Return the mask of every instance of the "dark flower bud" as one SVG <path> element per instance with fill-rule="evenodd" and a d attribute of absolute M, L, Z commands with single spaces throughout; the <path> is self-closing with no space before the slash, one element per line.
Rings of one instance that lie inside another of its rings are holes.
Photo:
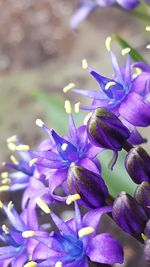
<path fill-rule="evenodd" d="M 150 183 L 146 182 L 142 182 L 141 184 L 137 186 L 136 191 L 135 189 L 134 197 L 137 201 L 144 209 L 148 216 L 150 216 Z"/>
<path fill-rule="evenodd" d="M 127 171 L 132 179 L 136 184 L 139 184 L 143 182 L 144 181 L 150 182 L 150 157 L 146 151 L 141 147 L 135 147 L 137 148 L 132 148 L 127 155 L 125 163 Z"/>
<path fill-rule="evenodd" d="M 145 232 L 144 231 L 145 226 L 148 219 L 146 214 L 144 210 L 138 203 L 135 199 L 126 193 L 125 192 L 121 192 L 117 197 L 114 202 L 112 215 L 116 223 L 126 232 L 131 235 L 132 235 L 137 238 L 141 239 L 141 233 Z"/>
<path fill-rule="evenodd" d="M 103 147 L 107 149 L 111 149 L 115 151 L 118 151 L 122 149 L 123 145 L 130 135 L 129 131 L 118 118 L 118 117 L 108 110 L 104 108 L 99 108 L 95 110 L 95 111 L 92 115 L 88 123 L 88 135 L 90 140 L 97 146 Z"/>
<path fill-rule="evenodd" d="M 70 167 L 68 174 L 68 178 L 67 183 L 68 183 L 69 191 L 72 194 L 78 193 L 80 195 L 81 199 L 83 205 L 92 208 L 97 208 L 102 206 L 105 205 L 105 201 L 108 196 L 108 191 L 107 186 L 106 186 L 104 181 L 101 176 L 81 166 L 75 165 L 73 162 Z"/>

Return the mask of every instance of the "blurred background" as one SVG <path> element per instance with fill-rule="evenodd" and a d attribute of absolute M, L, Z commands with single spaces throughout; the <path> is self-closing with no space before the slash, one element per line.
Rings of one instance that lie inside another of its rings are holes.
<path fill-rule="evenodd" d="M 0 123 L 1 127 L 0 142 L 0 161 L 6 161 L 9 155 L 9 152 L 6 145 L 6 138 L 15 134 L 26 144 L 28 144 L 32 147 L 36 147 L 44 136 L 43 132 L 35 124 L 36 118 L 41 118 L 51 127 L 53 127 L 61 133 L 67 132 L 67 116 L 64 110 L 64 99 L 70 99 L 74 105 L 80 98 L 72 93 L 64 95 L 62 91 L 63 87 L 69 83 L 74 82 L 77 88 L 98 88 L 97 84 L 90 76 L 87 71 L 83 70 L 81 64 L 82 59 L 86 58 L 89 64 L 100 72 L 105 75 L 112 75 L 111 61 L 108 53 L 105 48 L 105 40 L 107 36 L 116 33 L 123 37 L 126 40 L 146 58 L 149 63 L 150 57 L 149 51 L 144 47 L 149 43 L 150 35 L 145 32 L 145 26 L 149 23 L 138 18 L 130 13 L 115 7 L 111 8 L 100 8 L 93 12 L 86 21 L 81 23 L 76 31 L 72 30 L 69 25 L 71 17 L 76 8 L 77 0 L 0 0 Z M 119 232 L 118 239 L 123 240 L 126 250 L 126 263 L 121 266 L 135 267 L 148 266 L 143 260 L 142 251 L 137 243 L 126 235 Z M 120 59 L 122 63 L 124 59 L 121 56 L 121 47 L 113 40 L 113 49 Z M 110 228 L 110 220 L 105 219 L 105 230 L 109 228 L 115 235 L 119 230 L 114 225 Z M 144 137 L 149 137 L 150 130 L 142 130 Z M 77 121 L 82 121 L 83 114 L 78 115 Z M 150 152 L 150 147 L 148 143 L 147 147 Z M 85 100 L 80 99 L 82 104 Z M 103 160 L 107 159 L 107 154 Z"/>

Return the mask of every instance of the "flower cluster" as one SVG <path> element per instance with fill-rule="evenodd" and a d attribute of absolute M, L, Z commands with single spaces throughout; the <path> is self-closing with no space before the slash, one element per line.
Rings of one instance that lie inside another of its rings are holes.
<path fill-rule="evenodd" d="M 91 75 L 96 79 L 100 86 L 100 90 L 84 90 L 72 89 L 72 84 L 64 88 L 64 92 L 70 90 L 93 99 L 91 105 L 81 108 L 92 111 L 85 117 L 83 125 L 76 127 L 73 117 L 70 101 L 65 101 L 65 108 L 69 118 L 68 135 L 61 136 L 53 129 L 48 128 L 41 119 L 37 119 L 36 123 L 45 133 L 47 137 L 39 146 L 36 152 L 24 144 L 15 136 L 7 139 L 8 148 L 14 153 L 10 157 L 11 162 L 3 163 L 5 170 L 1 174 L 1 180 L 0 191 L 23 191 L 21 202 L 22 210 L 20 215 L 10 201 L 7 205 L 0 202 L 0 208 L 7 218 L 6 223 L 0 227 L 0 238 L 2 245 L 0 249 L 0 266 L 23 267 L 63 267 L 88 267 L 90 262 L 104 264 L 122 263 L 124 258 L 122 245 L 109 233 L 98 233 L 98 228 L 102 215 L 107 214 L 126 232 L 134 236 L 139 242 L 145 242 L 144 247 L 146 259 L 150 261 L 150 169 L 150 157 L 146 151 L 138 145 L 145 141 L 136 129 L 137 126 L 146 127 L 150 125 L 150 106 L 149 101 L 150 67 L 142 62 L 131 64 L 130 49 L 126 48 L 121 53 L 127 57 L 125 65 L 121 68 L 110 46 L 110 36 L 105 42 L 112 59 L 114 74 L 113 78 L 106 78 L 88 66 L 84 59 L 83 66 L 88 68 Z M 115 163 L 119 152 L 123 149 L 127 152 L 125 163 L 125 167 L 131 178 L 138 185 L 133 197 L 121 191 L 114 201 L 101 174 L 101 165 L 98 159 L 98 154 L 107 149 L 112 150 L 114 155 L 111 164 L 111 170 Z M 53 211 L 55 205 L 62 209 L 73 202 L 75 206 L 75 215 L 65 221 Z M 79 112 L 80 103 L 76 103 L 75 110 Z M 132 72 L 135 67 L 138 72 L 133 76 Z M 80 211 L 79 205 L 84 207 L 84 213 Z M 52 229 L 55 223 L 56 229 Z"/>

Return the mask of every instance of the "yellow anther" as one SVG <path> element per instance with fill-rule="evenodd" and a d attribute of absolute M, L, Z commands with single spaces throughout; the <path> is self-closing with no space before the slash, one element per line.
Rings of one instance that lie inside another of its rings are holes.
<path fill-rule="evenodd" d="M 31 148 L 27 145 L 18 145 L 17 147 L 16 145 L 16 150 L 19 151 L 29 151 L 30 149 Z"/>
<path fill-rule="evenodd" d="M 106 91 L 107 90 L 111 87 L 115 85 L 116 83 L 112 81 L 108 82 L 105 86 Z"/>
<path fill-rule="evenodd" d="M 88 68 L 88 64 L 86 59 L 83 59 L 82 62 L 82 67 L 83 69 L 87 69 Z"/>
<path fill-rule="evenodd" d="M 146 26 L 146 30 L 145 28 L 146 31 L 150 32 L 150 26 Z"/>
<path fill-rule="evenodd" d="M 84 120 L 83 124 L 84 122 L 84 125 L 88 125 L 87 124 L 92 115 L 92 112 L 88 113 L 85 117 Z"/>
<path fill-rule="evenodd" d="M 35 234 L 35 232 L 31 230 L 27 230 L 27 231 L 22 232 L 22 237 L 27 238 L 33 237 Z"/>
<path fill-rule="evenodd" d="M 11 211 L 14 205 L 12 201 L 10 201 L 7 206 L 9 211 Z"/>
<path fill-rule="evenodd" d="M 0 208 L 3 208 L 3 204 L 1 200 L 0 201 Z"/>
<path fill-rule="evenodd" d="M 149 44 L 145 47 L 148 49 L 150 49 L 150 44 Z"/>
<path fill-rule="evenodd" d="M 110 51 L 111 51 L 111 43 L 112 39 L 109 35 L 106 39 L 105 44 L 107 50 Z"/>
<path fill-rule="evenodd" d="M 63 92 L 66 93 L 70 90 L 75 87 L 75 84 L 73 83 L 69 83 L 68 85 L 63 88 Z"/>
<path fill-rule="evenodd" d="M 138 74 L 139 76 L 142 72 L 143 71 L 139 68 L 135 68 L 137 76 Z"/>
<path fill-rule="evenodd" d="M 64 152 L 68 146 L 68 144 L 67 143 L 63 143 L 61 147 L 61 148 Z"/>
<path fill-rule="evenodd" d="M 9 144 L 8 142 L 8 147 L 11 151 L 15 151 L 16 149 L 16 145 L 14 143 L 10 142 Z"/>
<path fill-rule="evenodd" d="M 88 235 L 94 232 L 94 228 L 90 227 L 85 227 L 81 229 L 80 229 L 78 233 L 79 238 L 80 237 L 84 237 L 82 236 Z"/>
<path fill-rule="evenodd" d="M 5 234 L 9 234 L 9 231 L 6 225 L 4 225 L 6 224 L 2 225 L 2 229 Z"/>
<path fill-rule="evenodd" d="M 2 185 L 1 187 L 0 185 L 0 192 L 4 191 L 8 191 L 10 187 L 11 186 L 6 185 Z"/>
<path fill-rule="evenodd" d="M 143 233 L 142 232 L 141 236 L 144 241 L 146 241 L 148 239 L 146 235 Z"/>
<path fill-rule="evenodd" d="M 37 265 L 37 263 L 33 261 L 31 261 L 27 263 L 22 267 L 36 267 Z"/>
<path fill-rule="evenodd" d="M 40 119 L 36 119 L 35 124 L 40 127 L 42 128 L 44 126 L 44 122 Z"/>
<path fill-rule="evenodd" d="M 69 205 L 73 202 L 75 202 L 75 201 L 80 199 L 80 195 L 79 194 L 76 194 L 68 196 L 67 201 L 66 199 L 66 204 Z"/>
<path fill-rule="evenodd" d="M 65 110 L 67 114 L 71 114 L 72 110 L 70 101 L 68 100 L 65 101 L 65 107 L 64 105 L 65 109 Z"/>
<path fill-rule="evenodd" d="M 16 156 L 11 155 L 10 158 L 12 162 L 16 165 L 20 164 L 19 163 L 15 157 Z"/>
<path fill-rule="evenodd" d="M 38 159 L 36 158 L 32 158 L 34 159 L 30 160 L 29 165 L 31 168 L 34 164 L 35 163 L 36 163 Z"/>
<path fill-rule="evenodd" d="M 1 183 L 4 184 L 8 184 L 11 180 L 8 178 L 4 178 L 6 179 L 3 179 Z"/>
<path fill-rule="evenodd" d="M 78 102 L 77 102 L 74 107 L 76 113 L 79 113 L 80 109 L 80 104 L 82 103 Z"/>
<path fill-rule="evenodd" d="M 55 267 L 62 267 L 62 265 L 63 267 L 62 262 L 58 261 L 57 263 L 56 261 Z"/>
<path fill-rule="evenodd" d="M 40 198 L 36 198 L 36 203 L 46 214 L 50 214 L 50 209 L 45 201 Z"/>
<path fill-rule="evenodd" d="M 17 141 L 17 136 L 15 135 L 13 136 L 12 136 L 6 139 L 7 142 L 9 143 L 13 143 Z"/>
<path fill-rule="evenodd" d="M 8 178 L 8 172 L 2 172 L 1 174 L 1 178 L 5 179 Z"/>
<path fill-rule="evenodd" d="M 122 55 L 124 56 L 129 53 L 131 52 L 131 48 L 124 48 L 121 52 Z"/>

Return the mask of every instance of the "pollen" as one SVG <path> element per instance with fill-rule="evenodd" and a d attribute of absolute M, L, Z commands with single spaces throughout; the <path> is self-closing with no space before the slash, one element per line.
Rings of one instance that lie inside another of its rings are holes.
<path fill-rule="evenodd" d="M 3 208 L 3 204 L 1 200 L 0 201 L 0 208 Z"/>
<path fill-rule="evenodd" d="M 62 150 L 65 151 L 67 149 L 68 145 L 67 143 L 63 143 L 61 147 Z"/>
<path fill-rule="evenodd" d="M 75 113 L 79 113 L 80 109 L 80 104 L 82 103 L 78 102 L 77 102 L 74 107 Z"/>
<path fill-rule="evenodd" d="M 8 172 L 2 172 L 1 174 L 1 178 L 6 179 L 4 178 L 8 178 Z"/>
<path fill-rule="evenodd" d="M 2 225 L 2 229 L 5 234 L 9 234 L 9 231 L 6 225 L 4 225 L 6 224 Z"/>
<path fill-rule="evenodd" d="M 107 83 L 105 87 L 106 91 L 107 90 L 111 87 L 115 85 L 116 85 L 116 83 L 112 81 L 111 81 Z"/>
<path fill-rule="evenodd" d="M 73 202 L 75 202 L 75 201 L 80 199 L 80 195 L 79 194 L 76 194 L 68 196 L 67 201 L 66 199 L 66 204 L 69 205 Z"/>
<path fill-rule="evenodd" d="M 149 44 L 145 47 L 148 49 L 150 49 L 150 44 Z"/>
<path fill-rule="evenodd" d="M 27 238 L 33 237 L 35 234 L 35 232 L 31 230 L 27 230 L 27 231 L 22 232 L 22 237 Z"/>
<path fill-rule="evenodd" d="M 84 120 L 83 124 L 84 122 L 84 125 L 88 125 L 87 124 L 92 115 L 92 112 L 88 113 L 85 117 Z"/>
<path fill-rule="evenodd" d="M 16 145 L 14 143 L 10 142 L 9 144 L 8 142 L 8 146 L 9 150 L 14 151 L 16 150 Z"/>
<path fill-rule="evenodd" d="M 82 62 L 82 67 L 84 70 L 88 68 L 88 64 L 86 59 L 83 59 Z"/>
<path fill-rule="evenodd" d="M 11 143 L 12 141 L 12 143 L 17 141 L 17 136 L 15 135 L 12 136 L 6 139 L 7 143 Z"/>
<path fill-rule="evenodd" d="M 19 151 L 29 151 L 30 149 L 31 148 L 27 145 L 18 145 L 17 147 L 16 145 L 16 150 Z"/>
<path fill-rule="evenodd" d="M 40 127 L 42 128 L 44 126 L 44 122 L 40 119 L 36 119 L 35 124 Z"/>
<path fill-rule="evenodd" d="M 69 83 L 68 85 L 63 88 L 63 92 L 66 93 L 70 90 L 75 87 L 75 84 L 73 83 Z"/>
<path fill-rule="evenodd" d="M 150 32 L 150 26 L 146 26 L 146 30 L 145 28 L 146 31 Z"/>
<path fill-rule="evenodd" d="M 31 261 L 27 263 L 22 267 L 36 267 L 37 265 L 37 263 L 33 261 Z"/>
<path fill-rule="evenodd" d="M 44 201 L 40 198 L 36 198 L 36 203 L 41 209 L 42 210 L 47 214 L 50 214 L 50 209 L 45 201 Z"/>
<path fill-rule="evenodd" d="M 144 241 L 146 241 L 148 239 L 146 235 L 143 233 L 141 233 L 141 236 Z"/>
<path fill-rule="evenodd" d="M 62 262 L 58 261 L 57 263 L 56 261 L 55 267 L 62 267 L 62 265 L 63 267 Z"/>
<path fill-rule="evenodd" d="M 80 229 L 78 233 L 78 236 L 81 237 L 88 235 L 94 232 L 94 228 L 90 227 L 85 227 L 81 229 Z"/>
<path fill-rule="evenodd" d="M 38 159 L 36 158 L 32 158 L 34 159 L 30 160 L 29 165 L 31 168 L 34 164 L 35 163 L 36 163 Z"/>
<path fill-rule="evenodd" d="M 134 69 L 136 70 L 136 74 L 139 75 L 142 73 L 142 70 L 139 68 Z"/>
<path fill-rule="evenodd" d="M 68 100 L 65 101 L 65 107 L 64 105 L 65 109 L 65 110 L 67 114 L 71 114 L 72 110 L 70 101 Z"/>
<path fill-rule="evenodd" d="M 110 53 L 111 49 L 111 43 L 112 39 L 109 35 L 106 39 L 105 44 L 106 48 Z"/>
<path fill-rule="evenodd" d="M 8 184 L 11 180 L 8 178 L 4 178 L 6 179 L 3 179 L 1 183 L 4 184 Z"/>
<path fill-rule="evenodd" d="M 10 187 L 9 185 L 3 185 L 1 186 L 0 187 L 0 192 L 4 191 L 8 191 Z"/>
<path fill-rule="evenodd" d="M 7 206 L 9 211 L 11 211 L 14 205 L 12 201 L 10 201 Z"/>
<path fill-rule="evenodd" d="M 15 157 L 16 156 L 11 155 L 10 158 L 12 162 L 16 165 L 20 164 L 19 163 Z"/>
<path fill-rule="evenodd" d="M 131 48 L 124 48 L 121 52 L 122 56 L 124 56 L 129 53 L 131 52 Z"/>

